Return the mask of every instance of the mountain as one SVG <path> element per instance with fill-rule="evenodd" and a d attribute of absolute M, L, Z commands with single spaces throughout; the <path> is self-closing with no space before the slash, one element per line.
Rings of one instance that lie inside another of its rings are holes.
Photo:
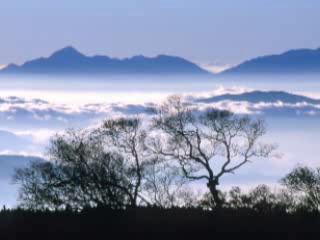
<path fill-rule="evenodd" d="M 301 119 L 310 118 L 319 119 L 320 115 L 320 99 L 315 99 L 303 96 L 280 91 L 269 91 L 265 92 L 261 91 L 253 91 L 239 94 L 224 94 L 222 95 L 204 98 L 194 98 L 193 101 L 202 105 L 202 107 L 206 106 L 211 108 L 226 109 L 233 112 L 241 114 L 256 114 L 260 116 L 268 117 L 269 119 L 282 118 Z"/>
<path fill-rule="evenodd" d="M 238 74 L 246 74 L 250 75 L 255 74 L 320 74 L 320 48 L 315 50 L 309 49 L 305 49 L 291 50 L 279 55 L 272 55 L 255 58 L 251 60 L 246 61 L 235 67 L 229 69 L 221 73 L 222 75 L 229 74 L 237 75 Z"/>
<path fill-rule="evenodd" d="M 33 161 L 45 161 L 41 158 L 32 156 L 12 155 L 0 155 L 0 180 L 11 178 L 14 172 L 14 169 L 18 168 L 22 168 L 28 166 L 29 163 Z"/>
<path fill-rule="evenodd" d="M 16 184 L 14 184 L 13 178 L 16 169 L 20 168 L 24 168 L 28 166 L 32 161 L 45 161 L 38 157 L 29 156 L 15 155 L 0 155 L 0 196 L 1 194 L 0 202 L 0 206 L 7 205 L 5 206 L 13 207 L 17 203 L 18 191 L 19 186 Z"/>
<path fill-rule="evenodd" d="M 31 139 L 24 137 L 22 137 L 14 134 L 8 131 L 0 130 L 0 152 L 7 151 L 21 151 L 22 148 L 23 150 L 25 146 L 33 144 L 32 143 Z"/>
<path fill-rule="evenodd" d="M 217 96 L 215 96 L 207 98 L 200 98 L 195 101 L 199 102 L 208 103 L 214 102 L 225 101 L 235 101 L 242 102 L 244 101 L 252 103 L 267 102 L 282 102 L 292 104 L 303 103 L 303 102 L 311 104 L 320 104 L 320 100 L 307 97 L 299 95 L 289 93 L 282 91 L 250 91 L 252 92 L 247 92 L 240 94 L 225 94 Z"/>
<path fill-rule="evenodd" d="M 118 59 L 99 55 L 90 57 L 81 53 L 72 47 L 66 47 L 54 53 L 47 58 L 40 58 L 29 61 L 20 66 L 12 64 L 1 70 L 0 73 L 7 74 L 46 74 L 53 75 L 70 74 L 74 75 L 81 74 L 119 75 L 132 74 L 151 75 L 155 74 L 166 75 L 188 75 L 192 74 L 197 75 L 209 75 L 210 73 L 202 69 L 195 64 L 182 58 L 173 56 L 163 55 L 159 55 L 155 57 L 135 56 L 130 58 Z"/>

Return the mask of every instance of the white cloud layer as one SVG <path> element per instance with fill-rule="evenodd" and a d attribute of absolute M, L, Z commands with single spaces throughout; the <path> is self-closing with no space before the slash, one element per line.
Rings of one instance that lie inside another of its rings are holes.
<path fill-rule="evenodd" d="M 64 130 L 68 128 L 83 128 L 99 125 L 103 118 L 133 115 L 145 115 L 150 114 L 145 111 L 154 106 L 154 103 L 135 104 L 115 103 L 103 103 L 75 105 L 69 104 L 55 104 L 38 99 L 25 99 L 17 97 L 8 97 L 4 98 L 0 98 L 0 136 L 0 153 L 30 153 L 39 155 L 43 152 L 51 137 L 56 133 Z M 228 88 L 220 87 L 215 90 L 200 94 L 184 95 L 185 100 L 189 102 L 190 106 L 200 110 L 204 110 L 209 108 L 224 109 L 240 114 L 253 114 L 271 119 L 284 118 L 298 119 L 303 118 L 318 119 L 320 116 L 320 101 L 285 93 L 278 94 L 276 99 L 273 92 L 264 92 L 263 97 L 258 100 L 250 98 L 245 94 L 250 93 L 251 89 L 239 88 Z"/>
<path fill-rule="evenodd" d="M 145 111 L 155 105 L 152 103 L 136 104 L 114 103 L 103 103 L 75 105 L 69 104 L 55 104 L 38 99 L 26 99 L 15 97 L 0 98 L 0 129 L 14 133 L 13 142 L 16 138 L 26 142 L 14 147 L 14 151 L 18 151 L 17 146 L 23 146 L 23 151 L 34 149 L 34 147 L 26 147 L 30 145 L 44 145 L 54 133 L 69 128 L 82 128 L 99 124 L 103 118 L 133 115 L 138 115 L 149 114 Z M 246 99 L 243 94 L 249 93 L 252 90 L 243 88 L 226 88 L 220 87 L 215 90 L 200 94 L 185 95 L 185 100 L 189 102 L 190 106 L 202 110 L 209 108 L 224 109 L 240 114 L 253 114 L 269 118 L 287 117 L 294 118 L 316 118 L 320 117 L 320 101 L 306 98 L 301 101 L 294 95 L 283 95 L 281 100 L 281 93 L 278 98 L 273 98 L 272 93 L 264 93 L 263 97 L 258 101 L 250 101 L 250 98 Z M 8 150 L 7 146 L 2 148 L 0 143 L 0 151 Z"/>
<path fill-rule="evenodd" d="M 233 67 L 233 65 L 227 64 L 212 63 L 208 63 L 206 64 L 200 64 L 200 67 L 206 70 L 215 74 L 222 72 L 232 67 Z"/>

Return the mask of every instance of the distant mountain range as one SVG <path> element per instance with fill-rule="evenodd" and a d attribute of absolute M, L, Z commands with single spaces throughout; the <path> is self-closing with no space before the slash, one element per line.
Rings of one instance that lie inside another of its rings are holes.
<path fill-rule="evenodd" d="M 315 50 L 309 49 L 305 49 L 291 50 L 279 55 L 272 55 L 255 58 L 251 60 L 246 61 L 237 66 L 224 71 L 219 75 L 229 75 L 246 74 L 250 75 L 257 74 L 320 74 L 320 48 Z"/>
<path fill-rule="evenodd" d="M 159 55 L 155 57 L 146 57 L 141 55 L 123 59 L 111 58 L 107 56 L 98 55 L 94 56 L 87 56 L 81 53 L 73 47 L 66 47 L 57 51 L 47 58 L 40 58 L 28 61 L 21 65 L 11 64 L 0 70 L 0 74 L 34 74 L 57 75 L 156 75 L 185 75 L 208 76 L 213 74 L 203 69 L 194 63 L 180 57 L 165 55 Z M 277 74 L 320 74 L 320 48 L 318 49 L 305 49 L 291 50 L 281 54 L 258 57 L 244 62 L 217 75 L 217 76 L 232 75 Z"/>
<path fill-rule="evenodd" d="M 51 75 L 70 74 L 75 75 L 79 74 L 83 75 L 87 74 L 114 75 L 138 74 L 145 75 L 153 74 L 162 75 L 210 75 L 210 73 L 191 62 L 179 57 L 164 55 L 159 55 L 153 58 L 142 56 L 135 56 L 130 58 L 118 59 L 100 55 L 89 57 L 81 53 L 72 47 L 67 47 L 57 51 L 47 58 L 40 58 L 26 62 L 20 66 L 12 64 L 1 70 L 0 73 L 7 74 L 47 74 Z"/>
<path fill-rule="evenodd" d="M 273 119 L 278 118 L 283 118 L 301 119 L 301 117 L 314 118 L 320 118 L 320 99 L 316 99 L 280 91 L 253 91 L 239 94 L 226 94 L 205 98 L 200 98 L 194 99 L 194 101 L 203 104 L 205 104 L 210 107 L 222 107 L 236 113 L 252 113 L 265 116 Z"/>
<path fill-rule="evenodd" d="M 0 155 L 0 192 L 1 196 L 0 201 L 0 205 L 3 206 L 5 205 L 10 207 L 14 207 L 17 202 L 17 197 L 19 185 L 14 184 L 13 178 L 16 169 L 20 168 L 24 168 L 28 166 L 31 162 L 36 161 L 44 161 L 43 159 L 36 157 L 29 156 L 13 155 Z"/>
<path fill-rule="evenodd" d="M 196 100 L 198 102 L 209 103 L 213 102 L 226 101 L 226 100 L 231 101 L 235 101 L 240 102 L 244 101 L 252 103 L 269 102 L 269 103 L 280 102 L 292 104 L 302 103 L 304 102 L 310 104 L 320 104 L 320 100 L 318 99 L 311 98 L 300 95 L 292 94 L 287 92 L 281 91 L 250 91 L 252 92 L 247 92 L 239 94 L 225 94 L 211 97 L 207 98 L 200 98 Z"/>
<path fill-rule="evenodd" d="M 44 159 L 37 157 L 32 156 L 12 155 L 4 155 L 0 154 L 0 180 L 11 179 L 15 169 L 18 168 L 20 168 L 27 167 L 30 162 L 35 161 L 44 161 Z"/>

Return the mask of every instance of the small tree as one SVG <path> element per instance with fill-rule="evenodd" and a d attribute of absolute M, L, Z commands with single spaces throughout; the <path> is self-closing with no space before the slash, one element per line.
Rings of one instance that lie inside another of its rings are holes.
<path fill-rule="evenodd" d="M 232 173 L 255 158 L 263 157 L 264 158 L 268 157 L 275 146 L 262 144 L 257 141 L 265 134 L 265 127 L 263 121 L 259 120 L 254 120 L 246 116 L 238 116 L 231 113 L 231 112 L 212 109 L 201 112 L 188 107 L 179 96 L 172 96 L 167 102 L 155 109 L 157 114 L 154 120 L 154 128 L 160 130 L 164 134 L 164 138 L 159 138 L 153 142 L 155 152 L 178 162 L 185 178 L 192 180 L 205 180 L 217 208 L 221 207 L 223 203 L 218 187 L 221 177 L 228 173 Z"/>
<path fill-rule="evenodd" d="M 296 197 L 300 199 L 302 206 L 310 210 L 319 211 L 320 209 L 320 168 L 312 169 L 308 167 L 296 167 L 289 173 L 285 177 L 281 179 L 281 183 L 291 191 L 296 194 Z"/>
<path fill-rule="evenodd" d="M 247 193 L 243 193 L 239 187 L 233 187 L 228 193 L 228 206 L 234 209 L 244 209 L 248 210 L 253 211 L 260 214 L 277 213 L 281 213 L 292 212 L 294 207 L 293 197 L 288 192 L 283 189 L 276 191 L 271 191 L 267 185 L 259 185 Z"/>

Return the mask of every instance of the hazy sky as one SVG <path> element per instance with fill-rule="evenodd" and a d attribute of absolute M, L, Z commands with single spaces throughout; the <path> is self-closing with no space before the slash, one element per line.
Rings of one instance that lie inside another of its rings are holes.
<path fill-rule="evenodd" d="M 55 50 L 71 44 L 86 54 L 103 54 L 115 57 L 123 57 L 141 54 L 149 56 L 160 54 L 169 54 L 181 56 L 202 64 L 210 63 L 235 64 L 247 59 L 260 55 L 282 52 L 292 48 L 320 48 L 320 0 L 314 0 L 144 0 L 46 0 L 1 0 L 0 13 L 1 34 L 0 43 L 0 65 L 12 62 L 21 63 L 26 60 L 40 56 L 47 56 Z"/>

